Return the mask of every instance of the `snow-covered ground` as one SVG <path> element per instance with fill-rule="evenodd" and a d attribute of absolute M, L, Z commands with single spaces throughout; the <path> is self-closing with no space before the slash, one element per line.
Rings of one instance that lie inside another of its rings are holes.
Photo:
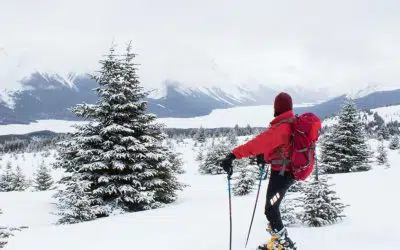
<path fill-rule="evenodd" d="M 38 120 L 37 122 L 33 122 L 29 124 L 16 124 L 0 125 L 0 135 L 17 134 L 25 134 L 29 133 L 43 130 L 47 130 L 52 131 L 58 133 L 65 133 L 74 131 L 73 125 L 78 124 L 85 123 L 81 121 L 54 120 Z"/>
<path fill-rule="evenodd" d="M 373 112 L 376 112 L 383 118 L 385 122 L 397 121 L 400 122 L 400 105 L 393 105 L 395 106 L 384 107 L 370 110 Z"/>
<path fill-rule="evenodd" d="M 0 225 L 6 224 L 15 226 L 28 225 L 30 228 L 17 233 L 6 246 L 5 250 L 66 250 L 89 249 L 103 250 L 118 249 L 212 250 L 217 249 L 228 249 L 229 227 L 227 182 L 225 176 L 207 176 L 199 174 L 192 141 L 186 141 L 175 148 L 183 154 L 186 172 L 180 179 L 191 186 L 180 193 L 178 201 L 164 208 L 154 210 L 121 215 L 73 225 L 57 226 L 52 224 L 56 218 L 49 213 L 54 209 L 51 197 L 52 192 L 22 192 L 0 193 L 0 205 L 4 213 L 0 217 Z M 389 151 L 390 168 L 375 166 L 370 172 L 334 175 L 331 182 L 336 184 L 335 188 L 344 203 L 350 205 L 345 211 L 346 217 L 343 221 L 331 226 L 319 228 L 298 227 L 289 229 L 290 234 L 297 243 L 298 249 L 311 250 L 326 250 L 349 249 L 374 250 L 378 249 L 393 250 L 398 249 L 400 230 L 400 202 L 398 198 L 398 178 L 400 171 L 397 164 L 400 160 L 399 151 Z M 233 249 L 244 249 L 245 238 L 248 228 L 255 196 L 254 192 L 246 197 L 233 197 Z M 253 249 L 268 239 L 265 230 L 266 222 L 263 211 L 264 197 L 258 207 L 248 249 Z M 266 180 L 263 184 L 261 197 L 265 196 Z M 376 148 L 376 141 L 371 141 L 372 150 Z"/>
<path fill-rule="evenodd" d="M 273 118 L 273 105 L 262 105 L 260 106 L 238 107 L 234 108 L 213 110 L 209 115 L 191 118 L 159 118 L 158 121 L 170 128 L 197 128 L 201 127 L 208 128 L 229 127 L 233 127 L 237 124 L 243 127 L 248 125 L 248 124 L 254 127 L 266 127 L 271 119 Z M 28 124 L 18 124 L 0 125 L 0 135 L 17 134 L 23 134 L 43 130 L 48 130 L 59 133 L 65 133 L 74 131 L 73 125 L 85 123 L 83 122 L 60 120 L 40 120 L 36 122 Z M 306 104 L 302 105 L 295 105 L 298 107 L 305 106 L 309 106 L 312 104 Z"/>

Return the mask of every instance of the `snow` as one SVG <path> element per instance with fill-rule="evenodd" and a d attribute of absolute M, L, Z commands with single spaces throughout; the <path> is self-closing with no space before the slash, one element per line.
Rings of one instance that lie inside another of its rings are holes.
<path fill-rule="evenodd" d="M 13 167 L 20 166 L 24 175 L 30 178 L 33 178 L 33 175 L 36 171 L 39 165 L 43 162 L 46 166 L 50 166 L 55 160 L 56 150 L 51 150 L 47 152 L 28 153 L 8 154 L 1 155 L 0 160 L 0 173 L 2 167 L 4 168 L 9 161 Z M 52 170 L 52 175 L 57 181 L 62 175 L 61 170 Z"/>
<path fill-rule="evenodd" d="M 198 162 L 194 161 L 193 141 L 186 140 L 175 148 L 183 154 L 186 172 L 180 179 L 191 186 L 180 193 L 178 201 L 164 208 L 153 210 L 109 217 L 90 222 L 64 226 L 56 226 L 52 224 L 55 218 L 49 213 L 53 208 L 50 192 L 24 192 L 0 193 L 0 203 L 4 213 L 0 218 L 0 224 L 29 225 L 29 229 L 16 233 L 4 250 L 64 250 L 87 249 L 107 250 L 112 249 L 150 249 L 181 250 L 228 249 L 229 227 L 227 181 L 225 175 L 212 176 L 198 174 Z M 297 242 L 298 249 L 315 250 L 359 249 L 366 250 L 386 249 L 391 250 L 398 249 L 400 229 L 399 200 L 393 197 L 398 197 L 398 178 L 400 171 L 397 165 L 400 159 L 399 151 L 389 151 L 388 157 L 392 167 L 387 169 L 379 166 L 374 166 L 373 170 L 366 172 L 334 175 L 330 182 L 336 184 L 334 187 L 343 203 L 351 205 L 345 211 L 347 217 L 337 224 L 320 228 L 297 227 L 289 229 L 290 236 Z M 234 197 L 232 205 L 233 217 L 233 250 L 244 249 L 244 245 L 255 197 L 255 191 L 251 194 L 243 197 Z M 263 212 L 263 206 L 267 181 L 264 180 L 260 202 L 254 222 L 248 249 L 253 249 L 268 239 L 265 230 L 266 222 Z M 377 141 L 370 141 L 372 149 L 376 149 Z"/>
<path fill-rule="evenodd" d="M 367 96 L 372 93 L 379 91 L 384 90 L 384 88 L 382 85 L 378 84 L 370 84 L 362 88 L 356 88 L 349 92 L 347 95 L 348 98 L 356 99 L 361 98 Z"/>
<path fill-rule="evenodd" d="M 230 127 L 234 127 L 237 123 L 240 126 L 246 126 L 249 124 L 254 127 L 264 127 L 268 126 L 268 122 L 273 118 L 273 105 L 261 105 L 259 106 L 238 107 L 225 109 L 214 109 L 209 115 L 190 118 L 159 118 L 158 122 L 163 123 L 170 128 L 198 128 L 202 126 L 205 128 Z M 24 134 L 43 130 L 47 130 L 59 133 L 65 133 L 74 131 L 73 125 L 87 123 L 84 121 L 52 120 L 37 120 L 39 121 L 27 124 L 16 124 L 0 125 L 0 135 L 17 134 Z M 298 107 L 310 106 L 312 104 L 302 104 L 294 106 Z"/>
<path fill-rule="evenodd" d="M 383 107 L 370 110 L 373 112 L 376 112 L 382 117 L 385 122 L 397 121 L 400 122 L 400 105 L 392 105 L 394 106 Z"/>
<path fill-rule="evenodd" d="M 201 127 L 206 128 L 231 127 L 234 127 L 236 124 L 242 127 L 249 125 L 253 127 L 267 127 L 269 122 L 273 119 L 273 105 L 262 105 L 258 106 L 238 107 L 233 108 L 223 109 L 216 109 L 212 111 L 209 115 L 190 118 L 160 118 L 158 122 L 164 123 L 167 127 L 174 128 L 197 128 Z M 301 107 L 306 105 L 294 105 L 297 107 Z"/>
<path fill-rule="evenodd" d="M 16 92 L 14 91 L 13 91 L 5 89 L 0 89 L 0 103 L 2 102 L 9 108 L 13 109 L 15 105 L 15 101 L 12 96 Z"/>
<path fill-rule="evenodd" d="M 58 133 L 65 133 L 74 131 L 73 125 L 86 123 L 83 121 L 76 121 L 56 120 L 37 120 L 39 121 L 27 124 L 16 124 L 0 125 L 0 135 L 17 134 L 25 134 L 37 131 L 46 130 L 52 131 Z"/>

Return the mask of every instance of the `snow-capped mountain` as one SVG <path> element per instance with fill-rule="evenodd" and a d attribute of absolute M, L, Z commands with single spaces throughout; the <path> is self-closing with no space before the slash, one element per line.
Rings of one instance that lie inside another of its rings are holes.
<path fill-rule="evenodd" d="M 392 89 L 385 88 L 383 85 L 375 83 L 371 83 L 364 87 L 360 88 L 356 88 L 353 90 L 347 93 L 346 96 L 353 99 L 356 99 L 364 97 L 375 92 L 382 91 L 390 90 Z"/>
<path fill-rule="evenodd" d="M 74 115 L 67 110 L 71 107 L 81 102 L 95 103 L 97 99 L 96 93 L 92 90 L 97 87 L 96 83 L 87 76 L 72 74 L 61 75 L 51 72 L 36 72 L 21 81 L 21 89 L 17 91 L 2 91 L 0 97 L 0 108 L 2 112 L 1 123 L 23 123 L 40 119 L 76 119 Z M 233 85 L 227 88 L 211 87 L 206 85 L 193 87 L 178 82 L 166 81 L 161 88 L 149 89 L 150 95 L 148 99 L 150 111 L 161 117 L 191 117 L 209 114 L 213 109 L 241 106 L 248 106 L 270 104 L 277 93 L 284 89 L 273 89 L 264 85 L 249 83 L 241 85 Z M 305 95 L 304 90 L 298 92 L 292 90 L 291 92 L 297 103 L 310 102 L 315 102 L 322 99 L 326 99 L 326 95 L 309 90 Z"/>
<path fill-rule="evenodd" d="M 324 117 L 333 114 L 338 111 L 347 95 L 337 97 L 325 102 L 320 102 L 328 99 L 327 91 L 321 90 L 311 90 L 297 86 L 288 88 L 271 87 L 253 82 L 221 88 L 204 85 L 190 86 L 174 81 L 166 81 L 159 89 L 149 88 L 150 94 L 148 99 L 149 111 L 154 113 L 161 117 L 194 117 L 210 114 L 212 110 L 228 108 L 271 104 L 276 94 L 281 91 L 286 91 L 291 94 L 296 104 L 310 103 L 319 104 L 305 109 L 299 108 L 298 112 L 313 111 Z M 99 86 L 86 75 L 67 74 L 63 75 L 45 72 L 36 72 L 21 81 L 21 88 L 17 91 L 0 90 L 0 124 L 17 123 L 26 123 L 31 121 L 47 119 L 58 119 L 73 120 L 77 118 L 68 109 L 76 104 L 84 102 L 89 103 L 96 103 L 97 96 L 93 89 Z M 400 99 L 400 90 L 377 92 L 363 96 L 377 88 L 369 88 L 363 92 L 357 92 L 359 97 L 356 101 L 362 109 L 369 109 L 398 104 Z"/>

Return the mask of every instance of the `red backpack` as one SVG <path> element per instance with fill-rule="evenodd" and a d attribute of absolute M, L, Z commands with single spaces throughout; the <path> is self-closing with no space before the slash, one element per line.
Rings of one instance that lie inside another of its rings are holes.
<path fill-rule="evenodd" d="M 291 120 L 281 121 L 286 122 L 293 123 L 292 155 L 290 159 L 284 159 L 281 161 L 283 166 L 281 172 L 283 174 L 287 165 L 292 172 L 295 180 L 304 180 L 311 175 L 314 168 L 315 162 L 315 153 L 316 143 L 320 135 L 321 123 L 320 119 L 316 115 L 312 113 L 306 113 L 298 117 L 296 117 L 295 121 Z"/>

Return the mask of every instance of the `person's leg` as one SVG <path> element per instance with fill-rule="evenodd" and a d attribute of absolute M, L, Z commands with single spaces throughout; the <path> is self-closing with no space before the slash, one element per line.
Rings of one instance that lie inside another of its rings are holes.
<path fill-rule="evenodd" d="M 290 186 L 294 183 L 293 176 L 289 173 L 287 173 L 283 176 L 279 175 L 279 171 L 272 170 L 267 191 L 267 197 L 265 209 L 265 214 L 270 224 L 271 228 L 273 232 L 280 232 L 284 227 L 282 221 L 279 207 L 281 202 Z"/>

